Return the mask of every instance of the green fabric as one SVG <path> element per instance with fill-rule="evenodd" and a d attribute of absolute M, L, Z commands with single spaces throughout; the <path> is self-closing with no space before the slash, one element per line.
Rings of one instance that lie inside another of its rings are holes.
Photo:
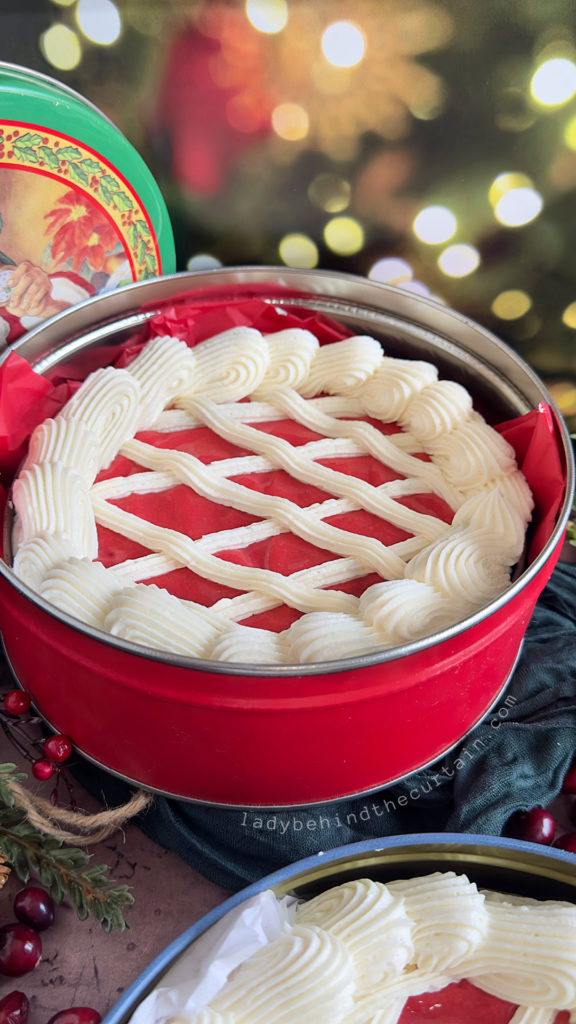
<path fill-rule="evenodd" d="M 485 720 L 459 746 L 434 766 L 371 796 L 287 811 L 222 810 L 158 797 L 137 823 L 151 838 L 177 854 L 206 877 L 226 889 L 238 889 L 291 862 L 325 849 L 369 838 L 415 832 L 469 832 L 499 835 L 512 812 L 547 804 L 559 793 L 563 777 L 576 751 L 576 567 L 560 563 L 541 596 L 527 631 L 522 652 L 509 686 Z M 84 764 L 77 769 L 82 782 L 110 804 L 127 799 L 130 791 L 122 783 Z"/>

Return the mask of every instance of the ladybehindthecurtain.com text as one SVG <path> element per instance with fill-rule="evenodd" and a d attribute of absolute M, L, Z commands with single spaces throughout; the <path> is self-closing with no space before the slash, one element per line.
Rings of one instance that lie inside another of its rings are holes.
<path fill-rule="evenodd" d="M 392 813 L 413 803 L 437 788 L 454 775 L 481 752 L 487 749 L 489 745 L 484 739 L 478 738 L 459 750 L 458 756 L 421 781 L 415 776 L 414 783 L 408 792 L 391 799 L 384 798 L 374 799 L 369 798 L 358 810 L 342 813 L 315 815 L 303 813 L 289 814 L 285 812 L 266 814 L 243 811 L 240 823 L 241 827 L 262 831 L 275 832 L 283 836 L 289 833 L 321 832 L 346 827 L 354 827 L 381 817 L 386 813 Z M 490 720 L 490 726 L 496 731 L 508 716 L 510 707 L 514 706 L 518 701 L 510 694 Z"/>

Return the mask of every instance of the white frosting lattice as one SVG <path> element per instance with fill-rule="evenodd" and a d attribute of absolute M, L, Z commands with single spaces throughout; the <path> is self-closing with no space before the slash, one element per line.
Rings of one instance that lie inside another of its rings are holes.
<path fill-rule="evenodd" d="M 386 357 L 375 338 L 355 337 L 321 347 L 310 332 L 294 328 L 265 336 L 251 328 L 235 328 L 191 348 L 172 337 L 153 338 L 126 370 L 107 368 L 91 375 L 57 417 L 42 424 L 32 435 L 28 459 L 12 490 L 16 514 L 14 571 L 49 601 L 83 621 L 134 642 L 187 655 L 232 662 L 311 663 L 376 651 L 430 634 L 467 616 L 499 595 L 509 585 L 510 569 L 521 553 L 533 500 L 510 447 L 473 409 L 469 393 L 457 383 L 439 380 L 432 364 Z M 197 539 L 147 521 L 116 504 L 130 494 L 161 493 L 183 484 L 204 498 L 258 518 L 249 524 L 211 532 Z M 284 533 L 291 533 L 328 553 L 323 563 L 286 575 L 272 568 L 232 563 L 220 555 Z M 188 451 L 155 446 L 133 435 L 139 431 L 177 432 L 205 427 L 248 453 L 207 463 Z M 181 567 L 242 593 L 207 606 L 179 598 L 148 582 Z M 331 497 L 303 507 L 286 497 L 260 492 L 237 478 L 281 469 L 299 483 L 326 491 Z M 137 542 L 152 552 L 105 569 L 97 560 L 96 523 Z M 391 544 L 342 528 L 333 517 L 361 509 L 409 535 Z M 398 476 L 377 486 L 323 462 L 369 454 Z M 284 604 L 303 614 L 281 633 L 242 624 L 246 619 Z M 424 492 L 437 496 L 453 510 L 452 524 L 409 507 L 402 500 Z M 299 445 L 258 425 L 289 420 L 322 437 Z M 119 452 L 141 471 L 93 483 L 99 470 L 108 468 Z M 332 588 L 375 572 L 382 578 L 359 596 Z M 373 421 L 399 422 L 404 432 L 385 434 Z"/>

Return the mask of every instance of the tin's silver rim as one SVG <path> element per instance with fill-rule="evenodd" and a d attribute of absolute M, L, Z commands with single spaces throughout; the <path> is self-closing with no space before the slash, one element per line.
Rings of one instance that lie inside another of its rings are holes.
<path fill-rule="evenodd" d="M 303 271 L 274 266 L 262 267 L 247 266 L 167 275 L 161 278 L 136 282 L 85 301 L 57 315 L 26 334 L 0 356 L 0 365 L 13 350 L 27 358 L 36 371 L 46 373 L 48 369 L 79 349 L 122 329 L 135 330 L 158 312 L 158 306 L 193 298 L 202 287 L 230 288 L 230 299 L 239 300 L 238 286 L 252 285 L 259 298 L 276 305 L 302 305 L 337 318 L 358 313 L 390 325 L 410 325 L 425 338 L 440 340 L 462 356 L 461 348 L 452 340 L 456 326 L 467 340 L 487 345 L 490 371 L 508 383 L 512 391 L 523 393 L 509 374 L 512 367 L 530 389 L 530 398 L 525 397 L 526 411 L 545 401 L 554 414 L 561 441 L 566 473 L 566 494 L 553 531 L 542 551 L 498 599 L 465 619 L 433 635 L 380 652 L 335 660 L 305 664 L 224 663 L 174 654 L 134 644 L 87 625 L 54 607 L 15 576 L 10 566 L 0 559 L 0 573 L 23 597 L 76 632 L 131 655 L 187 669 L 228 676 L 288 678 L 332 674 L 380 665 L 413 655 L 467 631 L 508 605 L 544 568 L 561 541 L 571 512 L 575 475 L 572 441 L 560 412 L 541 380 L 517 353 L 481 325 L 431 299 L 353 275 L 330 271 Z M 292 290 L 300 294 L 268 296 L 257 290 L 272 281 L 280 289 Z M 97 329 L 93 329 L 93 309 L 100 306 L 107 312 Z M 69 340 L 61 344 L 62 324 L 69 325 Z M 476 362 L 488 362 L 472 347 Z M 42 355 L 42 346 L 48 346 L 48 354 Z M 378 295 L 383 306 L 373 304 Z M 247 291 L 246 300 L 256 295 Z M 464 351 L 470 353 L 463 340 Z"/>

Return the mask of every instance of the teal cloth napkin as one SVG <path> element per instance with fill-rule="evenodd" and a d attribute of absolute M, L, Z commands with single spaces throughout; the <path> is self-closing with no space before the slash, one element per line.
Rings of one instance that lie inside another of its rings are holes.
<path fill-rule="evenodd" d="M 236 890 L 289 863 L 323 850 L 365 839 L 406 833 L 465 832 L 499 835 L 512 812 L 547 805 L 559 793 L 566 770 L 576 754 L 576 567 L 560 562 L 540 598 L 527 630 L 521 655 L 507 689 L 481 724 L 439 762 L 395 785 L 368 796 L 294 809 L 267 811 L 242 809 L 226 810 L 160 797 L 136 821 L 145 833 L 165 848 L 170 849 L 210 880 L 227 889 Z M 112 806 L 129 798 L 131 791 L 124 783 L 82 761 L 74 772 L 90 791 Z"/>

